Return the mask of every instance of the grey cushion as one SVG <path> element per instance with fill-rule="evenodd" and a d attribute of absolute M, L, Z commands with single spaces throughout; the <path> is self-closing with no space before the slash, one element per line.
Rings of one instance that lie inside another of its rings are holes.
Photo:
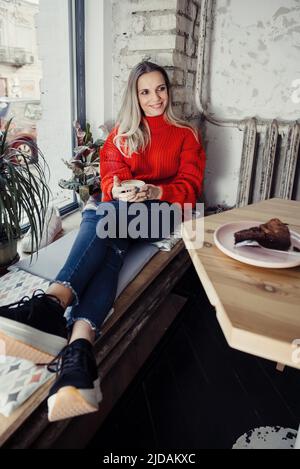
<path fill-rule="evenodd" d="M 23 259 L 13 266 L 48 280 L 54 280 L 67 258 L 70 251 L 78 230 L 74 230 L 67 235 L 59 239 L 53 243 L 39 251 L 38 255 L 34 255 L 30 264 L 30 257 Z M 144 242 L 138 242 L 131 246 L 127 254 L 119 275 L 119 279 L 116 297 L 118 297 L 126 287 L 136 276 L 148 262 L 160 249 L 146 241 Z"/>

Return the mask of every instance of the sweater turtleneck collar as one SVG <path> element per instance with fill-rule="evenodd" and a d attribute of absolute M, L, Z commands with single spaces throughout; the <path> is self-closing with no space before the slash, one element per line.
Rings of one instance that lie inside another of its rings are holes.
<path fill-rule="evenodd" d="M 144 118 L 147 122 L 151 131 L 155 131 L 160 130 L 169 126 L 164 117 L 164 114 L 157 116 L 144 116 Z"/>

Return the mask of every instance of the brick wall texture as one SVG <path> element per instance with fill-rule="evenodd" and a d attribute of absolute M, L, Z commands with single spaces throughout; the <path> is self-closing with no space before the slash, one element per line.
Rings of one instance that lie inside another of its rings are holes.
<path fill-rule="evenodd" d="M 173 102 L 177 114 L 188 120 L 194 120 L 199 116 L 195 103 L 194 91 L 197 61 L 197 53 L 199 29 L 199 23 L 201 0 L 113 0 L 113 63 L 114 115 L 116 116 L 119 109 L 122 95 L 131 68 L 140 61 L 147 59 L 165 67 L 171 80 L 173 92 Z"/>

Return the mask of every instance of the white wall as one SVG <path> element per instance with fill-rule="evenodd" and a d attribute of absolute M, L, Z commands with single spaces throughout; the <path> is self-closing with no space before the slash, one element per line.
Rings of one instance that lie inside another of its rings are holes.
<path fill-rule="evenodd" d="M 113 105 L 112 76 L 112 57 L 111 48 L 112 36 L 111 0 L 87 0 L 85 13 L 86 17 L 86 46 L 85 50 L 86 58 L 86 108 L 87 120 L 91 125 L 93 136 L 97 138 L 97 130 L 99 126 L 105 123 L 109 123 L 113 120 L 112 109 Z"/>
<path fill-rule="evenodd" d="M 240 164 L 243 140 L 243 133 L 236 129 L 220 127 L 215 127 L 207 122 L 203 133 L 204 139 L 204 143 L 206 150 L 207 162 L 204 185 L 204 195 L 206 208 L 213 207 L 218 205 L 231 207 L 235 204 L 237 192 Z"/>
<path fill-rule="evenodd" d="M 257 116 L 268 119 L 273 118 L 292 120 L 299 117 L 299 104 L 293 103 L 291 97 L 293 92 L 292 83 L 294 79 L 300 77 L 300 0 L 294 0 L 230 0 L 217 0 L 217 7 L 214 26 L 214 37 L 210 83 L 212 89 L 210 110 L 221 118 L 244 118 L 248 116 Z"/>
<path fill-rule="evenodd" d="M 269 119 L 277 118 L 281 120 L 295 120 L 300 118 L 300 101 L 295 98 L 297 81 L 300 77 L 300 0 L 216 0 L 216 11 L 211 48 L 211 60 L 209 81 L 210 97 L 208 113 L 219 119 L 242 119 L 248 117 L 257 117 Z M 208 205 L 225 204 L 231 206 L 235 204 L 242 144 L 242 133 L 235 129 L 222 128 L 206 124 L 206 135 L 208 163 L 205 184 L 205 194 Z"/>

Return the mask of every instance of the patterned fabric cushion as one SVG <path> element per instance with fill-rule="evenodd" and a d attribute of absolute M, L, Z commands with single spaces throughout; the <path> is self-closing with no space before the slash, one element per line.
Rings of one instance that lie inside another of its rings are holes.
<path fill-rule="evenodd" d="M 0 412 L 3 416 L 7 417 L 29 397 L 33 394 L 33 392 L 46 382 L 46 381 L 54 375 L 47 371 L 46 367 L 37 366 L 31 362 L 26 360 L 8 356 L 0 355 Z"/>
<path fill-rule="evenodd" d="M 5 351 L 0 340 L 0 414 L 7 417 L 39 388 L 43 384 L 53 375 L 47 371 L 45 367 L 38 367 L 32 362 L 18 358 L 5 356 Z M 34 291 L 38 289 L 45 289 L 49 286 L 49 281 L 18 269 L 14 267 L 9 273 L 0 278 L 0 306 L 16 302 L 26 295 L 31 296 Z"/>
<path fill-rule="evenodd" d="M 22 297 L 27 296 L 31 297 L 34 291 L 38 289 L 46 290 L 49 284 L 49 281 L 37 276 L 24 271 L 16 267 L 11 267 L 9 273 L 0 278 L 0 307 L 20 300 Z"/>
<path fill-rule="evenodd" d="M 174 231 L 169 238 L 165 238 L 159 241 L 158 241 L 151 243 L 152 245 L 156 246 L 159 250 L 164 251 L 171 251 L 172 248 L 182 239 L 181 232 L 181 225 L 176 227 Z"/>

